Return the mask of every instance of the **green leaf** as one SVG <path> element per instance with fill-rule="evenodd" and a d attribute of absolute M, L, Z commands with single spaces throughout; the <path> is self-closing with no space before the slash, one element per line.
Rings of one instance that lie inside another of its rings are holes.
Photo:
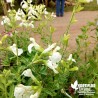
<path fill-rule="evenodd" d="M 6 80 L 4 76 L 0 74 L 0 83 L 5 84 L 6 84 Z"/>
<path fill-rule="evenodd" d="M 71 22 L 72 23 L 78 22 L 77 21 L 75 17 L 74 16 Z"/>
<path fill-rule="evenodd" d="M 56 94 L 52 89 L 48 88 L 44 88 L 44 92 L 51 96 L 55 96 Z"/>
<path fill-rule="evenodd" d="M 79 5 L 76 10 L 76 12 L 79 12 L 85 8 L 83 7 L 80 5 Z"/>
<path fill-rule="evenodd" d="M 68 69 L 69 68 L 69 64 L 68 64 L 64 61 L 62 60 L 61 62 L 64 67 Z"/>
<path fill-rule="evenodd" d="M 4 91 L 4 85 L 2 83 L 0 83 L 0 88 L 1 90 L 0 91 Z M 1 81 L 0 81 L 1 82 Z"/>
<path fill-rule="evenodd" d="M 69 69 L 71 71 L 77 71 L 78 69 L 78 67 L 74 67 Z"/>
<path fill-rule="evenodd" d="M 8 94 L 9 96 L 9 98 L 13 98 L 14 93 L 13 95 L 14 91 L 14 85 L 11 85 L 10 88 L 10 90 Z"/>
<path fill-rule="evenodd" d="M 47 67 L 46 66 L 42 66 L 40 72 L 41 74 L 46 75 L 47 75 Z"/>

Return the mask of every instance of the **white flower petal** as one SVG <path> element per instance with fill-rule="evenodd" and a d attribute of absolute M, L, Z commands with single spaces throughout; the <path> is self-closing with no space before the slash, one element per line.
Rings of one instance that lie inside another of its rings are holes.
<path fill-rule="evenodd" d="M 6 0 L 7 3 L 12 3 L 12 0 Z"/>
<path fill-rule="evenodd" d="M 15 98 L 29 98 L 30 97 L 33 92 L 34 94 L 33 88 L 32 90 L 32 86 L 25 86 L 21 84 L 20 84 L 16 86 L 14 92 L 14 94 Z"/>
<path fill-rule="evenodd" d="M 32 42 L 28 47 L 28 50 L 30 54 L 32 51 L 32 47 L 33 49 L 34 45 Z"/>
<path fill-rule="evenodd" d="M 32 73 L 31 69 L 28 69 L 26 70 L 21 74 L 27 77 L 32 77 L 33 74 Z"/>
<path fill-rule="evenodd" d="M 75 87 L 72 83 L 71 86 L 74 90 L 75 88 Z"/>
<path fill-rule="evenodd" d="M 66 60 L 71 60 L 72 58 L 72 54 L 70 54 L 68 59 Z"/>
<path fill-rule="evenodd" d="M 54 43 L 51 45 L 42 52 L 45 53 L 46 53 L 52 50 L 56 45 L 56 43 Z"/>
<path fill-rule="evenodd" d="M 14 94 L 15 98 L 22 98 L 23 95 L 25 91 L 25 89 L 19 87 L 15 87 Z"/>
<path fill-rule="evenodd" d="M 34 43 L 35 43 L 35 39 L 31 37 L 30 36 L 30 41 Z"/>
<path fill-rule="evenodd" d="M 58 52 L 53 52 L 52 56 L 49 57 L 50 60 L 54 63 L 58 63 L 61 59 L 62 57 L 60 53 Z"/>
<path fill-rule="evenodd" d="M 1 25 L 4 25 L 4 23 L 5 22 L 1 21 Z"/>
<path fill-rule="evenodd" d="M 74 83 L 74 86 L 77 87 L 78 83 L 77 79 Z"/>
<path fill-rule="evenodd" d="M 41 50 L 41 47 L 36 43 L 34 38 L 30 38 L 31 43 L 32 41 L 31 46 L 35 46 L 33 47 L 37 50 Z M 30 46 L 29 45 L 29 47 L 30 47 Z"/>
<path fill-rule="evenodd" d="M 57 75 L 58 72 L 55 68 L 59 67 L 58 66 L 58 65 L 54 63 L 53 65 L 52 61 L 48 60 L 47 62 L 47 66 L 55 72 L 53 73 L 56 73 Z"/>
<path fill-rule="evenodd" d="M 28 3 L 32 3 L 32 0 L 27 0 Z"/>
<path fill-rule="evenodd" d="M 17 56 L 18 55 L 19 56 L 23 53 L 23 49 L 19 49 L 21 48 L 18 49 L 16 48 L 16 44 L 12 44 L 14 45 L 10 46 L 11 51 Z"/>
<path fill-rule="evenodd" d="M 61 49 L 59 48 L 61 47 L 57 46 L 56 47 L 53 51 L 53 52 L 57 52 L 57 51 Z"/>
<path fill-rule="evenodd" d="M 36 93 L 30 96 L 30 98 L 38 98 L 39 96 L 39 92 L 36 92 Z"/>
<path fill-rule="evenodd" d="M 70 61 L 76 62 L 76 60 L 72 58 L 72 54 L 70 54 L 67 60 Z"/>
<path fill-rule="evenodd" d="M 73 83 L 75 84 L 71 84 L 71 86 L 74 90 L 75 88 L 75 92 L 78 88 L 78 81 L 77 80 Z"/>
<path fill-rule="evenodd" d="M 98 4 L 98 0 L 97 0 L 97 4 Z"/>
<path fill-rule="evenodd" d="M 74 59 L 71 60 L 74 62 L 76 62 L 76 60 Z"/>

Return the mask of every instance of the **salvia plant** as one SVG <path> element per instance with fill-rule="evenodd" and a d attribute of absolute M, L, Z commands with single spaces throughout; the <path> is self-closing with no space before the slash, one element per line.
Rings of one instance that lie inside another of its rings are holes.
<path fill-rule="evenodd" d="M 81 46 L 80 39 L 84 40 L 84 44 L 87 44 L 87 37 L 88 35 L 86 33 L 88 29 L 88 25 L 82 28 L 83 34 L 79 36 L 78 35 L 77 42 L 78 46 L 77 51 L 78 52 L 74 53 L 67 54 L 68 41 L 70 37 L 69 33 L 71 24 L 76 23 L 75 14 L 76 13 L 83 9 L 83 7 L 81 7 L 81 3 L 86 2 L 90 2 L 90 0 L 76 0 L 76 4 L 73 10 L 73 12 L 68 26 L 66 31 L 64 35 L 59 43 L 53 43 L 52 40 L 52 35 L 55 29 L 53 27 L 49 27 L 50 32 L 49 37 L 45 37 L 47 36 L 47 33 L 44 37 L 44 34 L 46 30 L 44 32 L 44 26 L 48 25 L 47 21 L 52 19 L 54 15 L 46 11 L 45 5 L 32 5 L 32 0 L 26 0 L 28 1 L 23 0 L 21 3 L 21 7 L 17 11 L 13 9 L 8 11 L 8 15 L 7 16 L 3 16 L 3 21 L 2 19 L 1 25 L 3 25 L 5 30 L 4 31 L 0 36 L 0 89 L 0 98 L 68 98 L 66 97 L 72 98 L 72 93 L 70 93 L 69 88 L 70 84 L 75 91 L 76 89 L 75 84 L 78 82 L 76 81 L 72 86 L 71 81 L 75 80 L 75 75 L 79 68 L 81 74 L 84 69 L 87 71 L 87 69 L 86 68 L 82 66 L 82 71 L 80 70 L 79 63 L 79 53 L 81 50 Z M 97 54 L 98 47 L 97 45 L 92 53 L 92 54 L 95 59 L 97 60 L 91 59 L 88 60 L 85 65 L 89 65 L 91 67 L 85 66 L 90 70 L 91 70 L 93 63 L 97 66 L 98 60 L 98 55 L 94 55 Z M 34 38 L 31 33 L 33 33 L 36 32 L 41 35 L 41 37 L 44 46 L 39 45 Z M 96 81 L 97 83 L 96 77 L 97 79 L 97 69 L 94 75 L 94 76 L 94 77 L 91 83 Z M 98 29 L 96 26 L 96 36 L 95 38 L 97 43 L 98 41 Z M 43 22 L 38 25 L 35 24 L 40 21 Z M 77 78 L 79 81 L 83 81 L 82 80 L 78 78 L 79 75 L 77 74 Z M 85 56 L 87 59 L 87 51 L 85 51 Z M 46 19 L 45 23 L 41 20 Z M 84 35 L 83 38 L 79 37 L 83 35 Z M 85 45 L 84 49 L 85 47 L 87 50 L 87 46 Z M 88 71 L 85 75 L 89 73 Z M 75 98 L 78 96 L 76 94 Z"/>

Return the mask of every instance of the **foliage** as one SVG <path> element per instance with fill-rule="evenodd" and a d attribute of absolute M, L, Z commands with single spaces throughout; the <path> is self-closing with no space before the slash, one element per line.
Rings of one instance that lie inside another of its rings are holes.
<path fill-rule="evenodd" d="M 59 94 L 61 93 L 61 89 L 64 88 L 65 85 L 67 81 L 67 77 L 68 77 L 70 71 L 75 71 L 79 69 L 75 66 L 71 66 L 76 64 L 74 58 L 73 60 L 72 53 L 67 60 L 63 60 L 60 51 L 60 47 L 55 44 L 57 43 L 52 43 L 52 35 L 54 31 L 54 28 L 52 27 L 49 28 L 50 34 L 47 32 L 44 38 L 44 33 L 47 31 L 44 29 L 45 25 L 48 29 L 47 22 L 48 19 L 48 21 L 52 19 L 53 14 L 47 12 L 45 6 L 43 5 L 33 6 L 29 0 L 27 1 L 28 2 L 22 1 L 21 5 L 22 9 L 19 8 L 18 11 L 13 10 L 9 10 L 8 15 L 9 16 L 4 16 L 1 25 L 4 25 L 5 29 L 4 35 L 2 36 L 1 34 L 0 47 L 1 52 L 1 58 L 2 62 L 1 63 L 2 67 L 0 71 L 0 75 L 2 80 L 0 83 L 0 96 L 6 98 L 21 98 L 23 95 L 23 98 L 38 98 L 40 95 L 40 98 L 53 97 L 59 96 L 64 96 L 63 94 Z M 42 46 L 38 45 L 34 38 L 29 36 L 31 36 L 32 31 L 40 34 L 45 45 L 49 45 L 50 44 L 51 45 L 44 49 Z M 42 22 L 38 27 L 35 27 L 34 23 L 39 21 Z M 43 19 L 42 18 L 46 19 L 43 23 L 41 20 Z M 19 28 L 23 29 L 20 32 Z M 48 37 L 46 37 L 47 35 L 48 34 Z M 27 92 L 24 91 L 26 90 Z"/>

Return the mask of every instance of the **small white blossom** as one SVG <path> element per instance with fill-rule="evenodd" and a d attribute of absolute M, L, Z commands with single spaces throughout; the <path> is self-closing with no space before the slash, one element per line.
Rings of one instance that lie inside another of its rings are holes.
<path fill-rule="evenodd" d="M 21 74 L 27 77 L 32 77 L 32 73 L 31 69 L 28 69 L 26 70 Z"/>
<path fill-rule="evenodd" d="M 96 24 L 98 27 L 98 21 L 97 19 Z"/>
<path fill-rule="evenodd" d="M 15 19 L 17 20 L 21 20 L 25 18 L 25 16 L 24 12 L 20 9 L 18 9 L 18 11 L 16 13 Z"/>
<path fill-rule="evenodd" d="M 97 0 L 97 4 L 98 4 L 98 0 Z"/>
<path fill-rule="evenodd" d="M 49 55 L 49 60 L 50 60 L 54 63 L 58 63 L 61 59 L 62 57 L 60 53 L 58 52 L 53 52 L 53 53 L 50 57 Z"/>
<path fill-rule="evenodd" d="M 10 25 L 10 19 L 6 16 L 1 17 L 3 18 L 3 21 L 1 21 L 1 25 L 7 24 Z"/>
<path fill-rule="evenodd" d="M 27 2 L 23 0 L 21 3 L 21 7 L 24 9 L 28 8 L 28 3 Z"/>
<path fill-rule="evenodd" d="M 22 20 L 22 22 L 18 25 L 22 27 L 23 26 L 27 28 L 28 26 L 28 24 L 26 20 Z"/>
<path fill-rule="evenodd" d="M 34 38 L 30 38 L 30 40 L 32 43 L 28 45 L 28 50 L 30 54 L 32 51 L 33 46 L 36 50 L 40 50 L 42 48 L 36 43 Z"/>
<path fill-rule="evenodd" d="M 59 46 L 55 46 L 57 47 L 52 51 L 55 52 L 56 52 L 60 50 L 60 47 Z"/>
<path fill-rule="evenodd" d="M 54 71 L 54 73 L 58 74 L 57 73 L 59 72 L 55 69 L 59 66 L 57 64 L 52 62 L 53 61 L 48 60 L 47 62 L 47 66 Z"/>
<path fill-rule="evenodd" d="M 51 14 L 52 17 L 56 17 L 56 16 L 53 11 Z"/>
<path fill-rule="evenodd" d="M 19 56 L 23 53 L 23 49 L 18 48 L 20 49 L 18 49 L 16 46 L 16 44 L 13 44 L 13 45 L 9 47 L 12 52 L 17 56 L 18 55 Z"/>
<path fill-rule="evenodd" d="M 28 48 L 28 52 L 31 53 L 32 51 L 33 46 L 34 48 L 34 44 L 32 43 L 30 44 L 29 44 Z"/>
<path fill-rule="evenodd" d="M 31 93 L 35 93 L 34 92 L 32 88 L 32 86 L 25 86 L 21 84 L 20 84 L 16 86 L 14 92 L 14 94 L 15 98 L 31 98 L 29 97 L 33 94 Z"/>
<path fill-rule="evenodd" d="M 12 3 L 13 0 L 6 0 L 7 3 Z"/>
<path fill-rule="evenodd" d="M 46 11 L 46 7 L 44 10 L 44 14 L 47 15 L 49 13 Z"/>
<path fill-rule="evenodd" d="M 23 71 L 22 75 L 24 75 L 26 77 L 30 77 L 34 80 L 36 81 L 37 80 L 33 74 L 32 73 L 31 69 L 26 69 L 28 70 Z"/>
<path fill-rule="evenodd" d="M 29 24 L 30 27 L 33 28 L 34 28 L 34 25 L 32 20 Z"/>
<path fill-rule="evenodd" d="M 70 54 L 68 59 L 66 60 L 76 62 L 76 60 L 72 58 L 72 54 Z"/>
<path fill-rule="evenodd" d="M 78 81 L 77 80 L 73 83 L 75 84 L 71 84 L 71 86 L 74 90 L 75 88 L 75 92 L 78 88 Z"/>
<path fill-rule="evenodd" d="M 21 17 L 16 14 L 15 19 L 17 20 L 21 20 Z"/>
<path fill-rule="evenodd" d="M 92 0 L 86 0 L 86 2 L 89 2 L 87 3 L 94 1 Z"/>
<path fill-rule="evenodd" d="M 28 3 L 32 3 L 32 0 L 27 0 Z"/>
<path fill-rule="evenodd" d="M 51 56 L 49 56 L 49 59 L 47 61 L 47 66 L 55 72 L 53 73 L 56 73 L 57 75 L 58 71 L 56 69 L 58 66 L 59 61 L 60 62 L 62 57 L 60 53 L 58 52 L 57 52 L 60 48 L 58 45 L 53 51 Z"/>

